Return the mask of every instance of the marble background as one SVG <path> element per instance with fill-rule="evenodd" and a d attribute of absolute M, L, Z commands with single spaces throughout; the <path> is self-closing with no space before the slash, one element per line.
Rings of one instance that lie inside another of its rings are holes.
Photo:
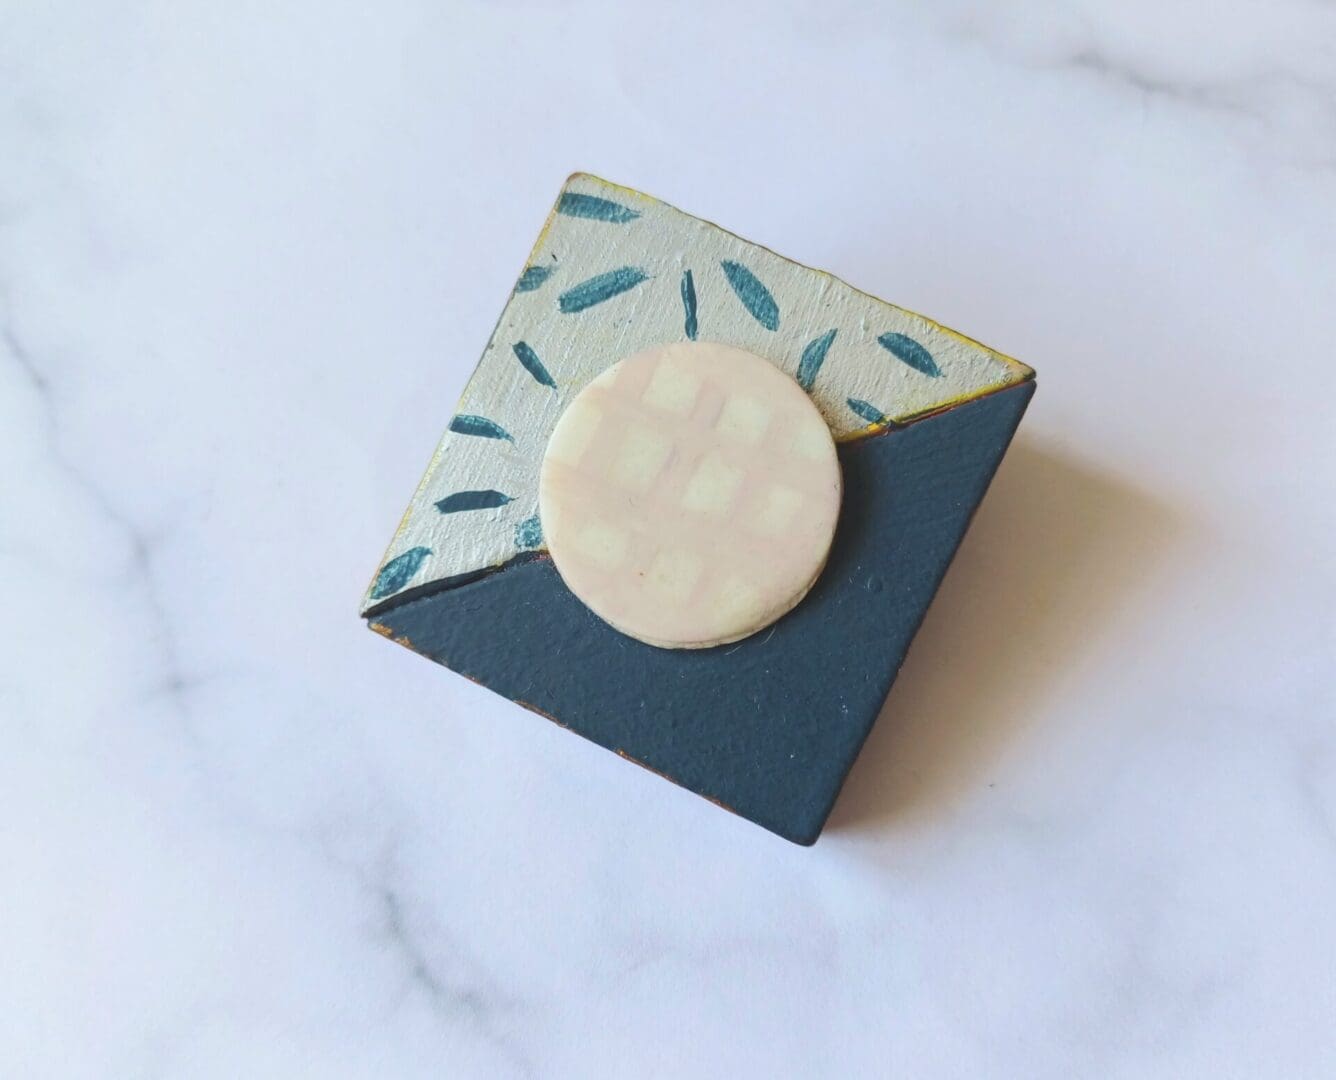
<path fill-rule="evenodd" d="M 1336 347 L 1336 7 L 1317 2 L 802 4 L 544 5 L 533 3 L 5 3 L 0 48 L 0 576 L 10 607 L 0 659 L 0 1075 L 19 1077 L 1329 1077 L 1336 1074 Z M 1018 356 L 1040 370 L 1040 392 L 821 842 L 793 847 L 366 632 L 355 606 L 563 177 L 578 167 L 639 187 Z"/>

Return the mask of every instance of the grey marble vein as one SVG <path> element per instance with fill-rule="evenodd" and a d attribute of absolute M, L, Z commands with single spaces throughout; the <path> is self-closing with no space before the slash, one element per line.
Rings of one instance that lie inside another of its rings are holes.
<path fill-rule="evenodd" d="M 190 692 L 199 682 L 194 676 L 184 671 L 175 646 L 172 625 L 154 572 L 158 536 L 134 521 L 114 504 L 111 497 L 78 462 L 62 449 L 58 396 L 38 357 L 28 348 L 14 329 L 12 315 L 0 319 L 0 345 L 37 399 L 43 422 L 48 460 L 66 479 L 69 485 L 116 531 L 123 535 L 128 549 L 127 575 L 132 588 L 146 608 L 152 623 L 151 638 L 160 659 L 161 669 L 154 693 L 162 694 L 184 718 Z"/>
<path fill-rule="evenodd" d="M 502 1031 L 498 1024 L 498 1014 L 514 1007 L 505 997 L 487 989 L 476 979 L 465 979 L 442 970 L 441 965 L 430 956 L 419 941 L 400 894 L 391 887 L 381 886 L 377 894 L 387 937 L 401 956 L 413 984 L 425 997 L 442 1022 L 449 1026 L 462 1026 L 474 1032 L 494 1049 L 515 1075 L 528 1077 L 536 1075 L 533 1064 Z M 437 931 L 435 935 L 437 950 L 449 941 Z"/>

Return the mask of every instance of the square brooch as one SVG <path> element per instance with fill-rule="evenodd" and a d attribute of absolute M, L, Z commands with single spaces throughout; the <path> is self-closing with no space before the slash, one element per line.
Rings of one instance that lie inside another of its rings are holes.
<path fill-rule="evenodd" d="M 576 173 L 558 198 L 362 605 L 372 629 L 796 843 L 814 843 L 899 670 L 908 646 L 1032 395 L 1033 370 L 914 313 L 882 301 L 640 193 Z"/>

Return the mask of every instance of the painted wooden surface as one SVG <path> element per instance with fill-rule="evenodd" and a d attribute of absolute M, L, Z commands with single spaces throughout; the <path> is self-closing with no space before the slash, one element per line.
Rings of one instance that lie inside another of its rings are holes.
<path fill-rule="evenodd" d="M 718 341 L 757 353 L 796 378 L 807 389 L 837 439 L 857 438 L 1031 378 L 1031 369 L 911 312 L 875 299 L 826 274 L 787 259 L 655 199 L 582 173 L 571 177 L 548 219 L 362 605 L 371 611 L 404 590 L 467 577 L 544 546 L 537 505 L 538 469 L 549 434 L 566 405 L 592 378 L 623 357 L 656 344 L 685 340 Z"/>

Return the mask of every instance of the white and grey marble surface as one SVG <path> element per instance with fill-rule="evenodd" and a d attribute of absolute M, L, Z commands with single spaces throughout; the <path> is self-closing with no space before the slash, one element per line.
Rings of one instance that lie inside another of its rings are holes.
<path fill-rule="evenodd" d="M 1333 1077 L 1336 1060 L 1336 7 L 1313 0 L 1217 3 L 615 5 L 7 2 L 0 16 L 0 581 L 10 606 L 0 663 L 0 1075 L 7 1077 Z M 821 841 L 797 849 L 365 631 L 355 607 L 563 177 L 580 168 L 641 188 L 1034 364 L 1041 389 Z"/>

